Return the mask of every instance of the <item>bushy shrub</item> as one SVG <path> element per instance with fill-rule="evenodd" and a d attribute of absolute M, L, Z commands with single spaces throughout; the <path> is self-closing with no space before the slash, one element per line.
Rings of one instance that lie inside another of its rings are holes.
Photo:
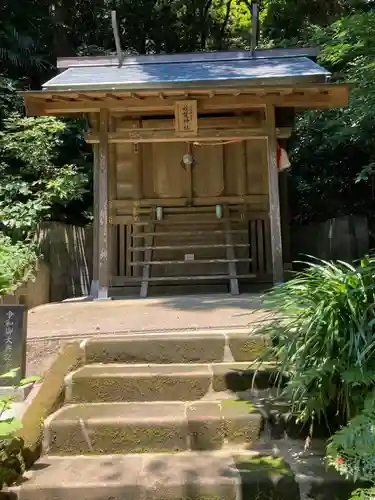
<path fill-rule="evenodd" d="M 12 243 L 11 239 L 5 236 L 0 233 L 0 296 L 13 292 L 16 288 L 29 279 L 34 278 L 38 258 L 36 250 L 32 245 L 20 242 Z"/>
<path fill-rule="evenodd" d="M 329 441 L 327 447 L 327 458 L 328 464 L 334 467 L 339 472 L 346 477 L 358 481 L 364 481 L 375 486 L 375 390 L 366 397 L 364 408 L 354 417 L 350 420 L 348 424 L 334 434 Z M 357 489 L 352 495 L 351 500 L 370 500 L 375 498 L 375 487 Z"/>
<path fill-rule="evenodd" d="M 6 397 L 0 397 L 0 491 L 6 485 L 12 484 L 25 470 L 30 463 L 30 454 L 25 445 L 23 439 L 16 436 L 16 432 L 22 427 L 21 421 L 17 418 L 13 416 L 7 416 L 5 413 L 11 409 L 13 399 L 10 395 Z M 39 380 L 39 377 L 30 377 L 20 381 L 19 383 L 14 382 L 14 388 Z M 0 385 L 2 377 L 17 380 L 18 370 L 16 369 L 0 376 Z"/>
<path fill-rule="evenodd" d="M 341 262 L 335 263 L 312 259 L 304 270 L 289 281 L 273 288 L 266 297 L 266 304 L 278 312 L 261 328 L 272 337 L 272 344 L 260 361 L 277 359 L 278 374 L 287 374 L 289 379 L 282 393 L 291 401 L 292 411 L 300 421 L 312 424 L 317 421 L 324 421 L 333 433 L 363 409 L 366 397 L 375 388 L 375 308 L 374 303 L 375 259 L 366 257 L 356 266 Z"/>
<path fill-rule="evenodd" d="M 27 459 L 27 452 L 25 448 L 23 440 L 21 438 L 11 437 L 12 438 L 0 439 L 0 491 L 4 486 L 8 486 L 14 483 L 20 475 L 24 473 L 26 469 Z"/>
<path fill-rule="evenodd" d="M 290 401 L 293 412 L 299 420 L 310 424 L 310 437 L 313 432 L 315 422 L 323 420 L 332 434 L 327 446 L 327 462 L 347 478 L 369 484 L 370 488 L 360 488 L 353 492 L 351 500 L 370 500 L 375 499 L 375 257 L 365 257 L 357 266 L 341 262 L 330 262 L 314 259 L 307 263 L 305 269 L 288 282 L 274 287 L 266 296 L 266 304 L 273 310 L 273 314 L 262 327 L 263 331 L 269 334 L 272 340 L 271 346 L 260 360 L 276 359 L 279 376 L 287 374 L 288 380 L 282 392 Z"/>

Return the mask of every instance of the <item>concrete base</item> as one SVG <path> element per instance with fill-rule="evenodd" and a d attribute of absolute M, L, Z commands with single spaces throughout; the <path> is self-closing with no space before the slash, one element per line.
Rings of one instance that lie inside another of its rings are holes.
<path fill-rule="evenodd" d="M 18 403 L 21 402 L 25 401 L 32 389 L 34 384 L 30 383 L 20 387 L 4 386 L 5 387 L 0 386 L 0 398 L 3 397 L 10 397 L 14 400 L 13 401 Z"/>
<path fill-rule="evenodd" d="M 108 295 L 108 287 L 101 287 L 99 281 L 92 281 L 90 293 L 91 297 L 96 301 L 102 301 L 113 300 L 111 299 L 113 298 Z"/>
<path fill-rule="evenodd" d="M 9 410 L 3 412 L 0 416 L 0 421 L 3 420 L 14 418 L 21 420 L 25 412 L 28 405 L 27 399 L 31 392 L 34 385 L 35 384 L 31 383 L 18 388 L 16 387 L 0 387 L 0 397 L 9 397 L 13 399 Z"/>
<path fill-rule="evenodd" d="M 99 287 L 99 281 L 97 280 L 92 280 L 90 290 L 90 295 L 93 299 L 94 298 L 98 297 Z"/>

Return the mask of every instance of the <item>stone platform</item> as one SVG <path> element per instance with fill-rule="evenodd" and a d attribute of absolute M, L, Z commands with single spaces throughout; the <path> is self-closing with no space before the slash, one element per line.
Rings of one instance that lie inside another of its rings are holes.
<path fill-rule="evenodd" d="M 261 294 L 242 294 L 238 297 L 227 294 L 211 294 L 209 295 L 190 295 L 143 299 L 121 299 L 109 301 L 92 301 L 86 298 L 67 300 L 63 302 L 44 305 L 32 309 L 28 316 L 28 374 L 39 375 L 47 369 L 61 344 L 69 341 L 108 333 L 112 334 L 173 332 L 177 331 L 247 329 L 270 314 L 264 309 Z"/>
<path fill-rule="evenodd" d="M 119 299 L 108 301 L 92 301 L 85 298 L 67 300 L 63 302 L 44 305 L 31 310 L 28 319 L 28 338 L 72 337 L 92 335 L 93 333 L 136 332 L 158 332 L 182 330 L 214 328 L 242 328 L 257 320 L 264 314 L 261 294 L 245 294 L 238 296 L 233 296 L 226 294 L 212 294 L 142 299 Z"/>

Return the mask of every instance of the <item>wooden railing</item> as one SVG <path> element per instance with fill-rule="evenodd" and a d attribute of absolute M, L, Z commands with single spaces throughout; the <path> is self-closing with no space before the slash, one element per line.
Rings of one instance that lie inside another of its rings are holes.
<path fill-rule="evenodd" d="M 241 227 L 240 235 L 238 235 L 236 254 L 236 258 L 250 261 L 239 264 L 241 270 L 238 274 L 249 275 L 255 275 L 252 281 L 268 281 L 272 273 L 269 218 L 267 213 L 249 213 L 244 214 L 242 222 L 237 222 L 238 226 L 234 224 L 234 228 Z M 130 284 L 135 278 L 140 277 L 140 268 L 131 265 L 132 260 L 131 249 L 134 240 L 133 235 L 143 230 L 142 226 L 130 224 L 116 224 L 112 226 L 114 231 L 113 242 L 113 278 L 112 283 L 115 285 L 125 285 L 128 277 Z M 207 247 L 215 245 L 216 241 L 213 242 L 208 229 L 207 231 Z M 159 254 L 158 260 L 169 260 L 171 257 L 167 253 L 165 258 L 160 250 L 158 250 Z M 137 261 L 144 259 L 144 254 L 141 250 L 136 259 Z M 198 246 L 203 247 L 205 242 L 203 233 L 202 240 Z M 181 241 L 181 246 L 190 246 L 186 241 Z M 199 232 L 204 232 L 204 226 L 199 228 Z M 193 230 L 197 229 L 195 225 L 192 225 Z M 154 271 L 158 272 L 159 268 Z M 164 241 L 161 245 L 165 245 Z"/>

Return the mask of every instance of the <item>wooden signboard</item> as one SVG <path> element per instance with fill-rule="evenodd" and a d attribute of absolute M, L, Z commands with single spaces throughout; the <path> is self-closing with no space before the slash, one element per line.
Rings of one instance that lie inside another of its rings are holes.
<path fill-rule="evenodd" d="M 26 348 L 27 326 L 27 310 L 25 305 L 20 304 L 18 305 L 0 305 L 0 374 L 2 375 L 16 369 L 18 370 L 16 379 L 3 377 L 0 380 L 0 385 L 4 386 L 8 385 L 12 385 L 18 382 L 25 377 L 26 365 Z"/>
<path fill-rule="evenodd" d="M 175 129 L 176 135 L 183 136 L 197 136 L 198 130 L 197 102 L 196 100 L 195 100 L 187 100 L 183 101 L 177 101 L 175 104 Z"/>

